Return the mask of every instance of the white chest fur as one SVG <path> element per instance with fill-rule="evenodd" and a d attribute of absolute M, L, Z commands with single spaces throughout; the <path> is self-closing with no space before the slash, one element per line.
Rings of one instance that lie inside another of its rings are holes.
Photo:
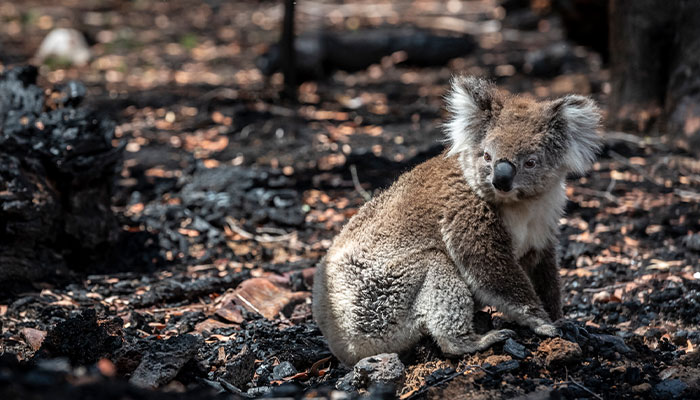
<path fill-rule="evenodd" d="M 515 258 L 518 259 L 530 250 L 535 249 L 543 249 L 555 239 L 558 228 L 559 220 L 566 202 L 565 183 L 561 184 L 541 197 L 535 200 L 505 206 L 500 210 L 503 221 L 511 236 Z"/>

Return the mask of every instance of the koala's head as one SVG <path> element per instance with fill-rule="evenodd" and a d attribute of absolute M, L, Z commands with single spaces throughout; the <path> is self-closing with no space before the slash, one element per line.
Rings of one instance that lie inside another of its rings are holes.
<path fill-rule="evenodd" d="M 450 148 L 447 156 L 458 155 L 466 178 L 473 189 L 480 195 L 488 200 L 504 203 L 514 202 L 539 196 L 557 185 L 562 186 L 567 173 L 584 174 L 592 165 L 600 146 L 600 139 L 595 132 L 601 118 L 599 111 L 592 99 L 577 95 L 571 95 L 550 101 L 536 101 L 527 97 L 503 95 L 493 84 L 480 78 L 459 76 L 452 79 L 450 91 L 446 97 L 450 119 L 446 124 L 447 138 Z"/>

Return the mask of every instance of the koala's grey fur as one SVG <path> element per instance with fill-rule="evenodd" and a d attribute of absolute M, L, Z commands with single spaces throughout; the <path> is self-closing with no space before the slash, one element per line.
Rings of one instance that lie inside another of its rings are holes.
<path fill-rule="evenodd" d="M 509 335 L 510 331 L 496 330 L 480 336 L 472 328 L 475 303 L 493 305 L 509 317 L 543 335 L 557 334 L 551 321 L 561 317 L 561 300 L 556 252 L 556 234 L 565 203 L 565 177 L 568 172 L 583 173 L 592 166 L 600 141 L 595 132 L 600 118 L 598 110 L 590 99 L 574 95 L 551 101 L 539 102 L 520 96 L 506 96 L 486 81 L 470 77 L 456 77 L 446 100 L 452 119 L 445 125 L 450 146 L 447 152 L 420 165 L 400 177 L 396 183 L 362 207 L 339 234 L 316 272 L 313 293 L 313 314 L 334 355 L 349 365 L 369 355 L 407 350 L 425 335 L 430 335 L 446 354 L 458 355 L 484 349 Z M 517 170 L 510 192 L 497 192 L 491 182 L 495 160 L 507 160 Z"/>

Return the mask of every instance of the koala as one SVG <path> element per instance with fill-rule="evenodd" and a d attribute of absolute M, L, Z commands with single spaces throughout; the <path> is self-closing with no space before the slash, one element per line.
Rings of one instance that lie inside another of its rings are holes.
<path fill-rule="evenodd" d="M 541 335 L 553 336 L 558 333 L 552 322 L 562 316 L 556 240 L 558 226 L 566 201 L 565 187 L 567 173 L 584 174 L 592 165 L 601 144 L 596 131 L 600 121 L 600 113 L 594 102 L 586 97 L 571 95 L 551 101 L 536 101 L 526 97 L 504 94 L 488 81 L 473 77 L 454 77 L 446 100 L 450 119 L 445 125 L 448 146 L 446 151 L 405 173 L 389 188 L 365 204 L 337 236 L 315 273 L 313 292 L 313 314 L 333 353 L 348 366 L 365 357 L 386 352 L 401 352 L 408 349 L 424 336 L 430 335 L 446 355 L 458 355 L 482 350 L 510 336 L 511 330 L 497 330 L 478 335 L 473 328 L 475 305 L 494 305 L 509 318 Z"/>

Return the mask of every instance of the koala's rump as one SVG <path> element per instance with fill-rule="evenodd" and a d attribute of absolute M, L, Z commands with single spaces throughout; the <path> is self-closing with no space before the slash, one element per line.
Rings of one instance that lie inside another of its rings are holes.
<path fill-rule="evenodd" d="M 352 363 L 365 356 L 385 352 L 400 352 L 414 343 L 420 336 L 420 327 L 413 317 L 414 313 L 413 307 L 424 278 L 421 273 L 409 267 L 420 255 L 406 255 L 386 264 L 374 264 L 355 257 L 344 257 L 340 260 L 326 261 L 318 268 L 314 284 L 314 315 L 333 352 L 343 361 Z"/>
<path fill-rule="evenodd" d="M 434 175 L 446 172 L 445 159 L 440 156 L 421 165 L 401 177 L 394 185 L 365 205 L 348 223 L 336 238 L 324 261 L 317 271 L 314 286 L 314 315 L 334 354 L 348 363 L 363 354 L 371 355 L 380 352 L 404 350 L 420 338 L 422 327 L 416 317 L 415 303 L 435 253 L 447 254 L 439 231 L 440 199 L 445 181 Z"/>

